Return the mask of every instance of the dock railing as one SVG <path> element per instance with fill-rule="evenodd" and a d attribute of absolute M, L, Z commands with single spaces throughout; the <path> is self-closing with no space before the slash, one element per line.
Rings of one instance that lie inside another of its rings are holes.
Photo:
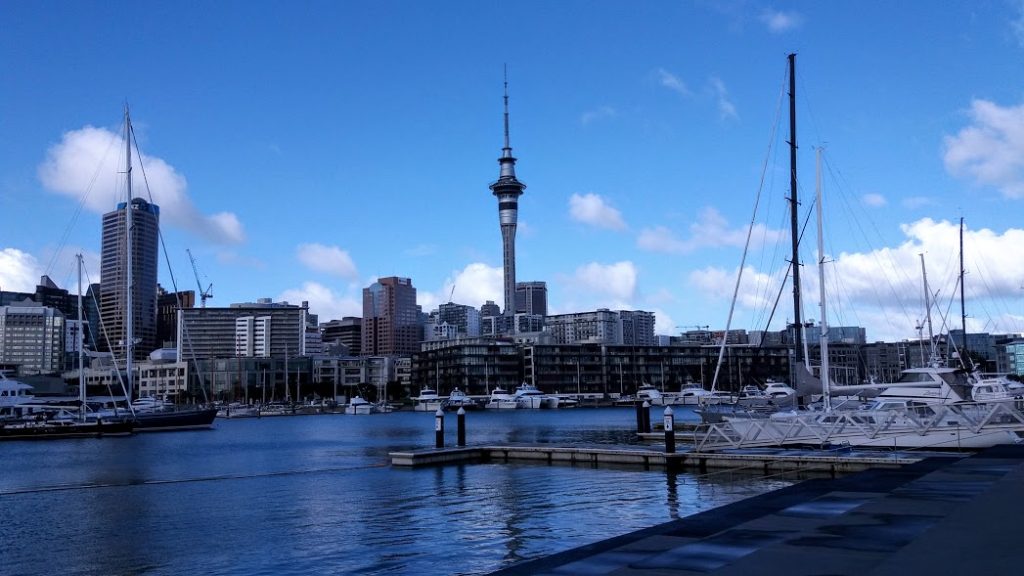
<path fill-rule="evenodd" d="M 722 422 L 712 423 L 694 433 L 694 450 L 699 452 L 741 448 L 796 445 L 844 445 L 879 447 L 909 447 L 980 448 L 1003 443 L 1017 443 L 1024 439 L 1024 402 L 1012 399 L 992 402 L 945 404 L 922 404 L 905 408 L 881 410 L 843 410 L 828 412 L 796 412 L 772 414 L 766 417 L 746 416 L 728 417 Z"/>

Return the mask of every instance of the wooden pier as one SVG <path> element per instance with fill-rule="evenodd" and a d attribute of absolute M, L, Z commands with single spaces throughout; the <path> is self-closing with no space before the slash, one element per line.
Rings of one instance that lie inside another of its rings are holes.
<path fill-rule="evenodd" d="M 644 469 L 689 470 L 705 471 L 709 469 L 742 469 L 764 474 L 792 471 L 822 472 L 828 474 L 843 474 L 875 468 L 898 468 L 904 465 L 917 462 L 933 454 L 898 452 L 867 452 L 773 449 L 727 451 L 711 453 L 686 452 L 668 453 L 643 448 L 615 447 L 585 447 L 542 445 L 507 445 L 503 446 L 480 446 L 423 450 L 408 452 L 393 452 L 389 454 L 393 467 L 416 467 L 466 463 L 525 462 L 611 467 L 632 466 Z"/>

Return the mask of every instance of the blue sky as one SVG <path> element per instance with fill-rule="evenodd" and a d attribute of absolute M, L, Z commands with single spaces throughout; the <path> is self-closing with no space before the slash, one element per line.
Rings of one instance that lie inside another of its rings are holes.
<path fill-rule="evenodd" d="M 815 147 L 825 146 L 825 224 L 829 323 L 866 325 L 870 339 L 911 338 L 924 313 L 918 254 L 924 252 L 938 313 L 959 316 L 948 300 L 955 290 L 957 222 L 965 217 L 969 330 L 1024 332 L 1024 224 L 1024 84 L 1024 2 L 995 0 L 970 2 L 299 2 L 5 2 L 0 5 L 0 77 L 0 288 L 31 290 L 43 272 L 73 289 L 73 253 L 83 250 L 92 278 L 98 277 L 100 216 L 117 201 L 118 132 L 125 100 L 130 104 L 151 193 L 162 208 L 162 228 L 179 289 L 196 288 L 186 249 L 191 249 L 217 306 L 264 297 L 309 302 L 322 320 L 360 313 L 361 289 L 380 276 L 411 276 L 425 310 L 449 299 L 479 307 L 486 298 L 501 302 L 501 243 L 495 200 L 486 186 L 497 177 L 502 135 L 502 69 L 508 65 L 512 142 L 519 178 L 529 186 L 520 199 L 518 279 L 547 281 L 553 313 L 608 307 L 654 310 L 662 333 L 702 326 L 724 327 L 749 222 L 757 221 L 732 327 L 763 330 L 784 269 L 789 240 L 785 201 L 788 191 L 787 119 L 783 97 L 787 53 L 796 52 L 802 213 L 813 208 Z M 813 222 L 802 248 L 806 317 L 819 319 Z M 793 315 L 788 289 L 769 328 L 778 329 Z M 171 287 L 166 266 L 159 281 Z"/>

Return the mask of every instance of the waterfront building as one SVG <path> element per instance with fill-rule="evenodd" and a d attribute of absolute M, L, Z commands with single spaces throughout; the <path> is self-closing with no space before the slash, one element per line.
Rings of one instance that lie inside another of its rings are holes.
<path fill-rule="evenodd" d="M 546 282 L 540 281 L 533 281 L 529 282 L 516 282 L 516 314 L 522 313 L 542 316 L 547 316 L 548 309 L 547 302 L 547 289 Z"/>
<path fill-rule="evenodd" d="M 172 398 L 187 394 L 189 378 L 189 362 L 177 361 L 176 348 L 162 348 L 153 351 L 147 360 L 133 366 L 137 373 L 134 379 L 140 397 Z"/>
<path fill-rule="evenodd" d="M 376 397 L 379 390 L 393 398 L 404 395 L 393 387 L 404 380 L 407 376 L 409 364 L 408 357 L 368 356 L 357 357 L 351 356 L 319 356 L 312 358 L 313 388 L 325 397 L 333 397 L 340 403 L 344 403 L 350 398 L 357 395 Z"/>
<path fill-rule="evenodd" d="M 322 342 L 326 345 L 335 345 L 340 344 L 346 346 L 349 354 L 353 356 L 359 356 L 361 353 L 361 345 L 362 319 L 357 317 L 344 317 L 340 320 L 331 320 L 320 325 Z"/>
<path fill-rule="evenodd" d="M 508 85 L 506 80 L 504 95 L 504 145 L 499 162 L 499 179 L 489 185 L 493 195 L 497 198 L 500 228 L 502 236 L 503 260 L 504 315 L 511 318 L 516 312 L 516 272 L 515 241 L 518 212 L 518 199 L 524 192 L 526 185 L 517 179 L 515 172 L 516 159 L 512 154 L 509 135 Z"/>
<path fill-rule="evenodd" d="M 424 387 L 435 388 L 440 395 L 448 395 L 455 387 L 472 396 L 486 397 L 494 388 L 500 387 L 511 393 L 523 380 L 523 374 L 520 349 L 510 340 L 480 337 L 423 343 L 421 351 L 411 356 L 411 388 L 418 390 Z"/>
<path fill-rule="evenodd" d="M 361 353 L 365 355 L 407 355 L 418 351 L 422 333 L 419 310 L 416 304 L 416 291 L 409 278 L 393 277 L 379 278 L 379 280 L 363 290 L 362 342 Z"/>
<path fill-rule="evenodd" d="M 0 307 L 0 364 L 18 365 L 18 375 L 56 374 L 61 372 L 64 364 L 65 320 L 64 314 L 58 309 L 28 299 Z"/>
<path fill-rule="evenodd" d="M 903 370 L 910 367 L 909 358 L 917 355 L 911 343 L 905 341 L 892 343 L 877 342 L 860 346 L 860 354 L 862 361 L 862 371 L 859 375 L 862 381 L 893 382 L 899 379 Z"/>
<path fill-rule="evenodd" d="M 547 393 L 558 394 L 581 394 L 585 396 L 612 397 L 634 394 L 641 384 L 650 384 L 664 391 L 679 391 L 684 384 L 695 383 L 710 389 L 718 361 L 720 347 L 692 345 L 652 346 L 631 346 L 582 343 L 570 345 L 560 344 L 526 346 L 523 350 L 524 379 Z M 738 391 L 742 385 L 762 383 L 769 379 L 787 379 L 789 371 L 789 349 L 782 347 L 727 346 L 717 384 L 717 390 Z"/>
<path fill-rule="evenodd" d="M 133 359 L 144 360 L 156 346 L 157 320 L 157 287 L 159 220 L 159 207 L 141 198 L 131 198 L 131 255 L 129 259 L 126 228 L 128 204 L 122 201 L 115 210 L 102 215 L 100 312 L 102 322 L 101 349 L 115 352 L 119 358 L 123 358 L 128 338 L 135 338 Z M 132 289 L 131 294 L 133 327 L 127 326 L 129 260 L 131 264 Z"/>
<path fill-rule="evenodd" d="M 270 298 L 263 298 L 254 303 L 233 304 L 226 308 L 216 307 L 180 309 L 176 342 L 178 359 L 228 358 L 237 356 L 270 357 L 300 356 L 305 354 L 305 328 L 308 311 L 308 303 L 304 301 L 300 307 L 286 302 L 274 303 Z"/>

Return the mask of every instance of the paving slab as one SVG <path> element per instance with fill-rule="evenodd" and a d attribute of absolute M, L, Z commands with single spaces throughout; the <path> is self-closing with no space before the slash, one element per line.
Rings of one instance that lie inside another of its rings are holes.
<path fill-rule="evenodd" d="M 910 574 L 980 574 L 1017 573 L 1024 564 L 1024 550 L 1017 527 L 1024 516 L 1024 445 L 1000 446 L 969 457 L 934 457 L 895 469 L 874 469 L 830 480 L 815 479 L 615 538 L 506 568 L 494 574 L 508 576 L 551 574 L 556 575 L 661 576 L 754 574 L 796 576 L 852 575 L 903 576 Z"/>

